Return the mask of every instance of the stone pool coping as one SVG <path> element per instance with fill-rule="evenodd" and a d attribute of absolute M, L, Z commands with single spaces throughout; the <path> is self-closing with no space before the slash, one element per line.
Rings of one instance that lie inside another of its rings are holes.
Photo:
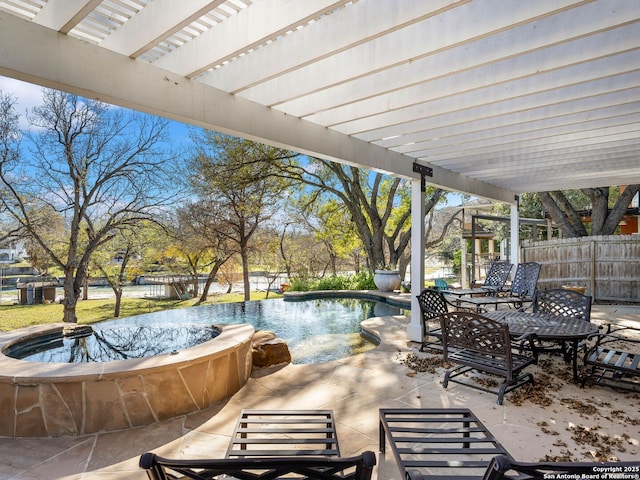
<path fill-rule="evenodd" d="M 8 357 L 2 353 L 6 347 L 20 340 L 44 334 L 60 332 L 69 324 L 57 323 L 32 327 L 0 333 L 0 411 L 5 412 L 0 427 L 0 436 L 25 437 L 80 435 L 138 427 L 206 408 L 212 404 L 232 396 L 247 382 L 252 370 L 251 342 L 255 329 L 250 324 L 221 325 L 221 333 L 213 340 L 181 351 L 176 354 L 164 354 L 151 357 L 98 363 L 73 364 L 29 362 Z"/>
<path fill-rule="evenodd" d="M 285 291 L 283 295 L 284 301 L 299 301 L 326 298 L 356 298 L 384 302 L 390 305 L 405 309 L 411 309 L 411 294 L 403 294 L 395 292 L 385 292 L 377 290 L 316 290 L 318 291 L 294 292 Z"/>

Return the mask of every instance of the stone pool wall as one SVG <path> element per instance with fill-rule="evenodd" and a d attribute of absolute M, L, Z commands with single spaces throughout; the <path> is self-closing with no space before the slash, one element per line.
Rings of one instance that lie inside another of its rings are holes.
<path fill-rule="evenodd" d="M 248 380 L 252 367 L 252 352 L 251 345 L 254 329 L 250 324 L 223 326 L 221 334 L 211 341 L 173 354 L 166 354 L 145 358 L 98 363 L 72 364 L 28 362 L 11 358 L 0 353 L 0 436 L 17 437 L 37 437 L 69 435 L 80 435 L 138 427 L 205 408 L 236 393 Z M 54 324 L 0 333 L 0 352 L 8 345 L 18 340 L 62 329 L 65 324 Z"/>

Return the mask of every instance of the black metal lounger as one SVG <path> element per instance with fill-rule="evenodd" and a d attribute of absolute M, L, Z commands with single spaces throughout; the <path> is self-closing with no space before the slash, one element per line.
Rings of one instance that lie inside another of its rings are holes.
<path fill-rule="evenodd" d="M 493 457 L 497 455 L 509 455 L 506 450 L 491 433 L 469 409 L 463 408 L 448 409 L 444 408 L 423 409 L 417 408 L 400 409 L 396 408 L 382 408 L 379 413 L 379 433 L 380 451 L 384 453 L 387 438 L 402 478 L 409 480 L 432 475 L 440 480 L 478 480 L 482 478 Z"/>
<path fill-rule="evenodd" d="M 439 408 L 428 409 L 416 408 L 382 408 L 380 412 L 380 450 L 383 454 L 388 441 L 400 472 L 400 478 L 410 480 L 502 480 L 506 478 L 516 480 L 558 480 L 562 479 L 601 480 L 640 480 L 640 462 L 521 462 L 514 460 L 501 444 L 469 409 L 459 408 L 455 409 Z"/>
<path fill-rule="evenodd" d="M 197 480 L 211 480 L 225 474 L 237 480 L 277 480 L 282 478 L 304 480 L 369 480 L 376 462 L 375 453 L 368 451 L 354 457 L 341 457 L 332 410 L 243 410 L 237 422 L 224 459 L 171 459 L 160 457 L 152 453 L 145 453 L 140 460 L 140 466 L 147 471 L 150 480 L 167 480 L 175 477 L 169 475 L 178 475 Z"/>
<path fill-rule="evenodd" d="M 587 383 L 592 383 L 606 385 L 616 388 L 640 392 L 640 328 L 617 325 L 609 325 L 605 333 L 592 335 L 589 339 L 596 339 L 595 343 L 591 347 L 587 348 L 584 357 L 585 372 L 581 382 L 583 386 Z"/>

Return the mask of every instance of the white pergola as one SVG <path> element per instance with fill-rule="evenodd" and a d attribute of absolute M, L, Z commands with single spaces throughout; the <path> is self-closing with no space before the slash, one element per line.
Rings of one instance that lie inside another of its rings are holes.
<path fill-rule="evenodd" d="M 512 226 L 517 225 L 516 199 L 519 193 L 640 183 L 640 2 L 633 0 L 155 0 L 0 0 L 0 75 L 7 76 L 323 158 L 373 169 L 413 180 L 412 284 L 423 285 L 422 249 L 423 199 L 416 164 L 430 169 L 429 184 L 512 204 Z M 417 317 L 409 329 L 410 340 L 420 335 Z M 512 242 L 512 257 L 517 261 L 517 240 Z"/>

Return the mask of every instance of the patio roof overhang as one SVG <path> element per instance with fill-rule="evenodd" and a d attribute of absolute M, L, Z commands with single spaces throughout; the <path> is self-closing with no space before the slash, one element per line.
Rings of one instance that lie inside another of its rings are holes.
<path fill-rule="evenodd" d="M 419 177 L 412 167 L 415 162 L 433 168 L 429 182 L 442 187 L 511 203 L 517 193 L 640 183 L 640 2 L 621 0 L 539 0 L 535 2 L 484 0 L 353 0 L 195 0 L 176 2 L 167 0 L 0 0 L 0 74 L 304 153 L 414 179 Z"/>

